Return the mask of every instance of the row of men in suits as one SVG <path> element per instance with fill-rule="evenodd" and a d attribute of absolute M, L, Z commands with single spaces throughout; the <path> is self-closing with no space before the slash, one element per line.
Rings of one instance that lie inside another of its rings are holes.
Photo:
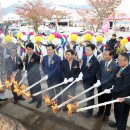
<path fill-rule="evenodd" d="M 45 79 L 47 80 L 48 87 L 50 87 L 61 82 L 66 78 L 73 78 L 73 79 L 77 78 L 80 72 L 84 73 L 83 74 L 83 83 L 84 89 L 87 89 L 94 85 L 98 87 L 98 91 L 101 92 L 105 89 L 109 89 L 110 88 L 114 85 L 114 87 L 112 91 L 112 94 L 107 94 L 100 97 L 99 98 L 99 103 L 101 103 L 113 99 L 111 98 L 117 99 L 115 98 L 129 96 L 130 92 L 130 79 L 129 81 L 130 76 L 130 72 L 129 57 L 127 53 L 121 53 L 118 58 L 118 66 L 113 59 L 113 52 L 109 49 L 105 50 L 104 55 L 104 60 L 99 63 L 97 59 L 94 55 L 95 46 L 92 44 L 87 45 L 86 48 L 86 59 L 85 57 L 80 68 L 79 63 L 78 61 L 74 59 L 74 50 L 70 49 L 66 51 L 66 59 L 61 61 L 60 57 L 55 54 L 55 46 L 51 44 L 50 43 L 47 47 L 47 54 L 43 59 L 42 65 L 42 69 L 45 75 Z M 40 56 L 37 55 L 34 51 L 34 44 L 32 43 L 28 43 L 26 47 L 27 49 L 26 62 L 25 67 L 27 71 L 28 75 L 27 80 L 28 78 L 29 85 L 31 85 L 41 79 L 39 67 L 40 63 Z M 115 117 L 117 122 L 118 130 L 125 130 L 128 116 L 129 108 L 126 104 L 115 103 Z M 104 113 L 104 121 L 105 119 L 106 121 L 110 114 L 110 106 L 111 105 L 99 108 L 99 112 L 95 115 L 98 116 Z M 73 96 L 75 95 L 76 84 L 74 84 L 69 90 L 64 93 L 64 101 L 67 100 L 69 93 Z M 41 95 L 38 96 L 34 98 L 34 96 L 32 100 L 30 103 L 37 101 L 37 107 L 38 109 L 41 105 L 42 99 Z M 50 97 L 52 98 L 58 93 L 62 90 L 58 88 L 51 91 L 49 91 Z M 31 89 L 31 94 L 35 93 L 41 90 L 41 87 L 39 83 L 38 85 Z M 85 113 L 85 117 L 89 117 L 93 114 L 93 110 L 91 109 Z M 92 90 L 87 93 L 86 92 L 86 97 L 89 97 L 94 95 L 94 90 Z M 87 103 L 87 105 L 92 105 L 94 104 L 94 100 L 92 100 Z M 61 98 L 60 98 L 56 101 L 59 103 L 61 102 Z M 61 89 L 65 89 L 66 85 L 61 87 Z M 12 60 L 13 62 L 13 57 Z M 97 81 L 98 78 L 98 83 Z M 99 83 L 100 80 L 100 85 Z"/>
<path fill-rule="evenodd" d="M 130 95 L 130 83 L 129 85 L 130 72 L 129 57 L 127 53 L 121 53 L 118 57 L 118 65 L 113 59 L 114 52 L 110 49 L 106 49 L 103 55 L 104 56 L 104 60 L 103 60 L 99 63 L 97 59 L 94 55 L 95 46 L 92 44 L 90 44 L 86 46 L 86 53 L 87 57 L 85 58 L 84 59 L 81 68 L 79 66 L 79 62 L 73 58 L 74 54 L 73 50 L 70 50 L 72 49 L 66 51 L 66 59 L 62 61 L 60 61 L 59 57 L 54 54 L 54 49 L 55 49 L 52 44 L 47 47 L 47 52 L 49 55 L 45 56 L 42 63 L 43 67 L 42 67 L 45 74 L 49 76 L 47 81 L 50 86 L 57 81 L 58 84 L 58 79 L 61 79 L 61 78 L 58 77 L 58 75 L 62 77 L 62 78 L 62 82 L 64 78 L 68 78 L 72 77 L 76 78 L 81 71 L 83 74 L 83 83 L 84 89 L 87 89 L 94 85 L 98 87 L 98 89 L 99 93 L 105 90 L 105 89 L 109 89 L 113 87 L 112 93 L 103 95 L 98 98 L 99 103 L 100 103 L 112 100 L 112 98 L 115 99 L 119 97 L 125 97 Z M 124 130 L 126 129 L 127 117 L 128 119 L 129 106 L 125 104 L 115 103 L 115 116 L 117 124 L 118 130 Z M 103 114 L 103 119 L 104 121 L 108 120 L 109 114 L 110 116 L 111 105 L 108 105 L 104 107 L 100 107 L 98 112 L 97 112 L 95 116 L 99 116 Z M 87 93 L 86 92 L 86 97 L 89 97 L 94 95 L 94 90 L 92 90 Z M 85 114 L 86 117 L 90 117 L 93 113 L 92 109 L 88 111 Z M 73 86 L 69 92 L 66 94 L 72 93 L 72 95 L 75 95 L 75 89 L 74 91 L 75 86 Z M 92 100 L 87 103 L 87 105 L 92 105 L 94 104 L 94 100 Z M 52 57 L 51 61 L 51 65 L 49 67 L 49 57 Z M 49 54 L 49 52 L 53 53 Z M 67 96 L 64 97 L 67 98 Z"/>

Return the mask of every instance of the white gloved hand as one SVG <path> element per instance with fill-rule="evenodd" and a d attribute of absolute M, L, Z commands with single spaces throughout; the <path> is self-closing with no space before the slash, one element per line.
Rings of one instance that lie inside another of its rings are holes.
<path fill-rule="evenodd" d="M 107 94 L 110 94 L 111 93 L 111 89 L 107 89 L 103 91 Z"/>
<path fill-rule="evenodd" d="M 75 79 L 72 77 L 68 79 L 68 82 L 71 82 Z"/>
<path fill-rule="evenodd" d="M 93 86 L 97 88 L 97 86 L 98 88 L 101 84 L 100 80 L 97 80 L 97 81 Z"/>
<path fill-rule="evenodd" d="M 64 83 L 67 84 L 68 82 L 67 78 L 64 78 Z"/>
<path fill-rule="evenodd" d="M 43 80 L 47 80 L 48 79 L 48 75 L 45 75 L 43 79 Z"/>
<path fill-rule="evenodd" d="M 114 86 L 113 84 L 111 90 L 115 87 Z"/>
<path fill-rule="evenodd" d="M 78 77 L 79 78 L 83 78 L 83 73 L 81 71 Z"/>

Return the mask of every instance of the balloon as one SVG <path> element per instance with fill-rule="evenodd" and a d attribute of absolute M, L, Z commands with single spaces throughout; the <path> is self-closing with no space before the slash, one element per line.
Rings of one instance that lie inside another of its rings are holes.
<path fill-rule="evenodd" d="M 130 36 L 126 38 L 128 39 L 129 43 L 130 41 Z"/>
<path fill-rule="evenodd" d="M 22 32 L 23 35 L 26 35 L 26 32 Z"/>
<path fill-rule="evenodd" d="M 102 26 L 101 31 L 102 29 L 102 33 L 105 33 L 109 31 L 110 27 L 110 22 L 108 21 Z"/>
<path fill-rule="evenodd" d="M 50 34 L 48 37 L 48 41 L 51 42 L 52 42 L 55 37 L 55 35 L 54 34 Z"/>
<path fill-rule="evenodd" d="M 84 41 L 91 41 L 92 39 L 92 35 L 90 34 L 85 34 L 84 37 Z"/>
<path fill-rule="evenodd" d="M 96 42 L 98 43 L 102 43 L 103 39 L 104 39 L 103 36 L 99 35 L 97 35 L 96 38 Z"/>
<path fill-rule="evenodd" d="M 71 34 L 70 37 L 70 41 L 73 42 L 77 42 L 78 38 L 78 35 L 76 34 Z"/>
<path fill-rule="evenodd" d="M 128 39 L 127 38 L 123 38 L 120 42 L 121 46 L 125 46 L 126 44 L 127 42 L 128 44 Z"/>
<path fill-rule="evenodd" d="M 90 31 L 86 31 L 85 34 L 91 34 L 89 35 L 93 36 L 93 33 Z"/>
<path fill-rule="evenodd" d="M 23 34 L 20 32 L 18 32 L 17 37 L 17 39 L 20 39 Z"/>
<path fill-rule="evenodd" d="M 42 37 L 41 36 L 37 36 L 36 35 L 35 40 L 36 43 L 40 43 L 42 41 Z"/>
<path fill-rule="evenodd" d="M 8 35 L 4 38 L 4 42 L 7 43 L 12 43 L 13 39 L 13 37 L 9 35 Z"/>

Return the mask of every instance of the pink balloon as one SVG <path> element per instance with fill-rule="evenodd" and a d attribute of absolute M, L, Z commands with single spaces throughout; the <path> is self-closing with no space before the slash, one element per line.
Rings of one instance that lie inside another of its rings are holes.
<path fill-rule="evenodd" d="M 90 31 L 86 31 L 85 34 L 89 34 L 93 36 L 93 33 Z"/>
<path fill-rule="evenodd" d="M 0 34 L 4 34 L 1 30 L 0 33 Z"/>
<path fill-rule="evenodd" d="M 23 35 L 26 35 L 26 32 L 22 32 Z"/>
<path fill-rule="evenodd" d="M 30 36 L 35 34 L 33 33 L 35 32 L 30 32 L 29 34 Z"/>
<path fill-rule="evenodd" d="M 128 39 L 129 43 L 130 41 L 130 36 L 126 38 Z"/>
<path fill-rule="evenodd" d="M 64 34 L 63 36 L 66 40 L 69 36 Z"/>
<path fill-rule="evenodd" d="M 77 32 L 73 32 L 72 34 L 76 34 L 77 36 Z"/>
<path fill-rule="evenodd" d="M 42 38 L 42 35 L 40 34 L 35 35 L 37 36 L 41 36 Z"/>
<path fill-rule="evenodd" d="M 105 33 L 109 31 L 110 28 L 110 24 L 108 20 L 102 27 L 101 29 L 103 34 L 104 33 Z"/>

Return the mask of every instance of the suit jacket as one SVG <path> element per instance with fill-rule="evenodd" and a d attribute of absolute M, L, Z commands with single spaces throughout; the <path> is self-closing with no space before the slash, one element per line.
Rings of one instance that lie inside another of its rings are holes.
<path fill-rule="evenodd" d="M 108 43 L 107 44 L 108 48 L 109 48 L 113 50 L 114 50 L 115 45 L 117 42 L 117 40 L 115 39 L 110 39 Z"/>
<path fill-rule="evenodd" d="M 43 59 L 42 65 L 42 69 L 45 75 L 48 75 L 48 78 L 47 83 L 52 84 L 56 83 L 56 84 L 60 82 L 60 66 L 61 58 L 55 54 L 54 54 L 50 63 L 50 67 L 48 64 L 48 55 L 46 55 Z"/>
<path fill-rule="evenodd" d="M 117 75 L 116 76 L 113 90 L 112 91 L 113 98 L 115 99 L 119 97 L 125 97 L 130 95 L 130 65 L 128 65 L 123 71 L 120 76 L 119 78 Z M 118 67 L 117 72 L 116 74 L 118 74 L 118 73 L 120 69 L 120 67 Z"/>
<path fill-rule="evenodd" d="M 63 60 L 60 65 L 60 69 L 62 80 L 64 80 L 64 78 L 68 78 L 66 79 L 73 77 L 74 77 L 74 79 L 78 77 L 80 72 L 79 63 L 77 60 L 73 60 L 71 69 L 70 71 L 69 62 L 67 60 Z"/>
<path fill-rule="evenodd" d="M 125 103 L 129 104 L 130 106 L 130 98 L 125 98 Z"/>
<path fill-rule="evenodd" d="M 16 80 L 19 81 L 20 81 L 21 77 L 21 71 L 23 68 L 23 63 L 20 57 L 17 56 L 16 58 L 16 62 L 13 61 L 11 56 L 9 56 L 9 57 L 5 59 L 5 67 L 7 75 L 7 79 L 10 79 L 11 74 L 15 71 L 18 70 L 19 70 L 19 71 L 16 76 Z"/>
<path fill-rule="evenodd" d="M 28 59 L 29 57 L 27 53 L 25 63 L 25 68 L 27 71 L 28 76 L 27 76 L 29 83 L 29 85 L 31 85 L 36 82 L 40 80 L 41 79 L 39 67 L 40 63 L 40 56 L 39 56 L 34 52 L 30 60 L 31 61 L 27 61 L 30 59 Z"/>
<path fill-rule="evenodd" d="M 105 62 L 106 64 L 105 60 L 102 60 L 99 65 L 98 79 L 100 80 L 102 85 L 101 84 L 101 88 L 102 90 L 111 88 L 114 83 L 114 80 L 116 75 L 117 67 L 118 67 L 115 61 L 113 59 L 107 68 L 105 66 Z"/>
<path fill-rule="evenodd" d="M 83 82 L 88 86 L 92 86 L 95 82 L 96 84 L 97 78 L 96 76 L 99 68 L 99 63 L 96 57 L 93 55 L 89 62 L 89 66 L 86 65 L 87 61 L 87 57 L 83 60 L 83 64 L 81 68 L 81 70 L 83 74 Z"/>

